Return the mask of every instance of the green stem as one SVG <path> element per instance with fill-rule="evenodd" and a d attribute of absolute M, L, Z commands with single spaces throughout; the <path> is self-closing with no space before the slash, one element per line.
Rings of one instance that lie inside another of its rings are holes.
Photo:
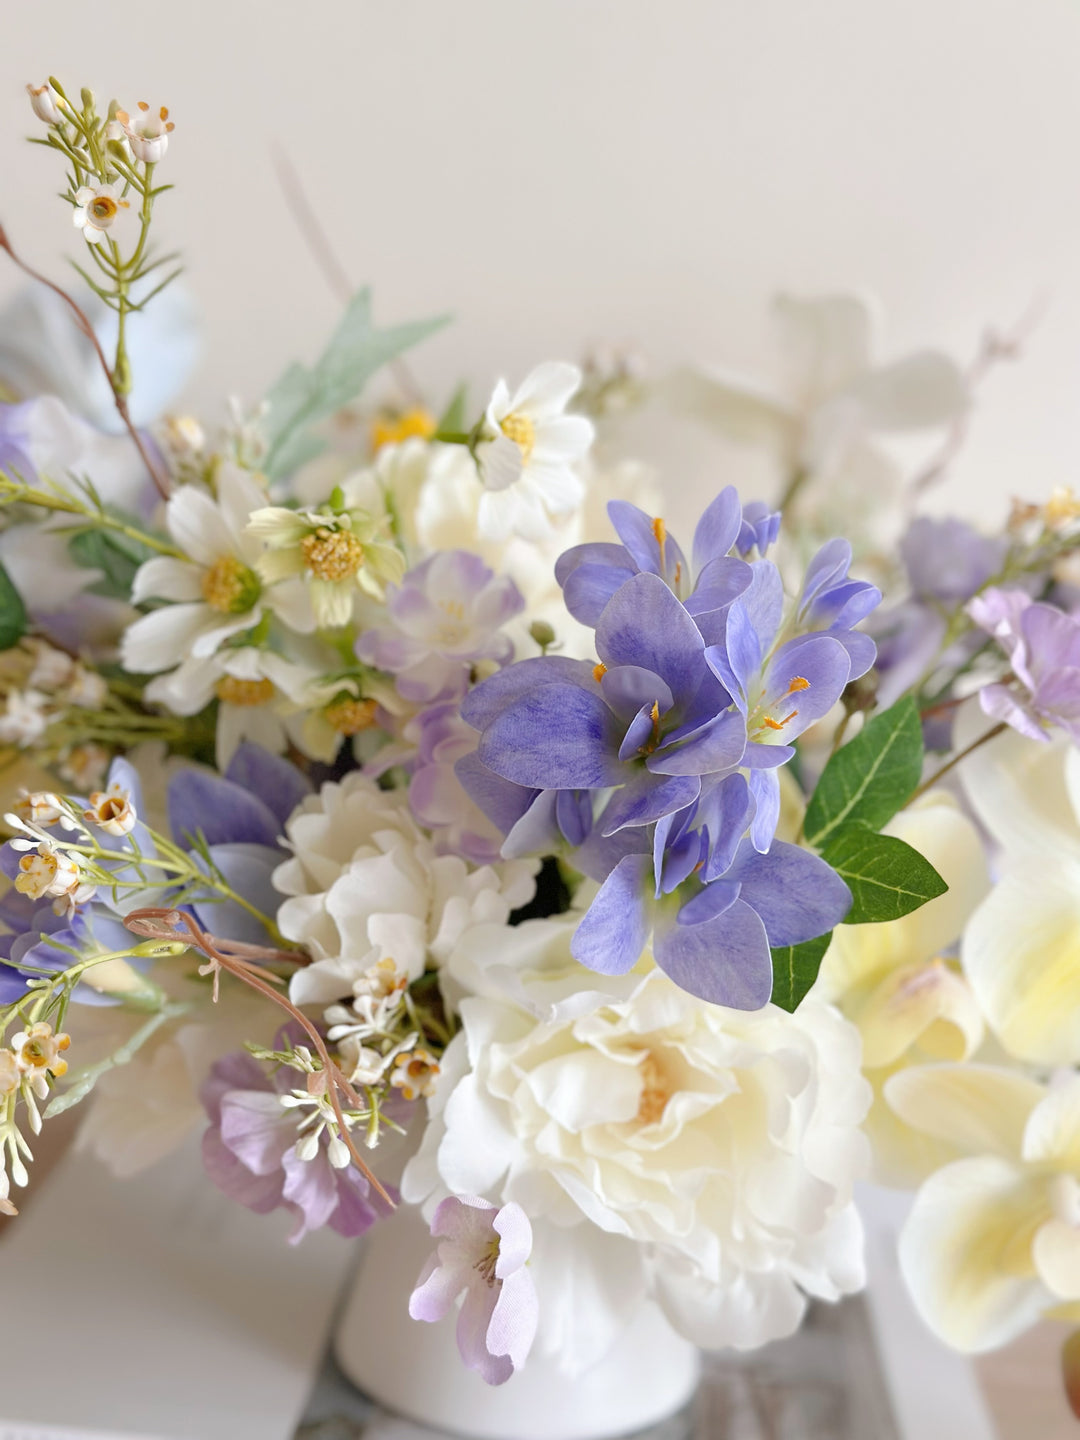
<path fill-rule="evenodd" d="M 48 491 L 32 487 L 0 471 L 0 504 L 23 503 L 58 512 L 82 516 L 95 528 L 109 529 L 166 556 L 181 559 L 187 558 L 181 550 L 162 539 L 128 524 L 105 511 L 96 509 L 70 494 Z"/>
<path fill-rule="evenodd" d="M 1001 721 L 954 756 L 918 787 L 913 793 L 907 803 L 909 805 L 933 788 L 951 771 L 976 750 L 1005 731 L 1008 727 L 1007 722 Z"/>

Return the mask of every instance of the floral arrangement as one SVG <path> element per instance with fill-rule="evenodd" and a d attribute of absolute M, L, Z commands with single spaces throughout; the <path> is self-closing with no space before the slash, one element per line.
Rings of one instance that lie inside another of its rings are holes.
<path fill-rule="evenodd" d="M 1043 1314 L 1080 1322 L 1080 551 L 1080 504 L 1067 494 L 1016 507 L 1000 534 L 917 512 L 960 446 L 982 373 L 1016 346 L 991 338 L 967 372 L 936 351 L 878 363 L 868 306 L 853 296 L 778 302 L 789 381 L 780 397 L 698 369 L 651 379 L 628 354 L 544 365 L 472 408 L 463 386 L 438 415 L 399 360 L 442 322 L 376 328 L 367 291 L 355 296 L 318 361 L 292 365 L 253 411 L 234 403 L 219 436 L 167 408 L 186 371 L 191 318 L 156 238 L 173 127 L 165 108 L 107 109 L 51 80 L 29 91 L 41 143 L 63 164 L 86 301 L 38 275 L 1 229 L 0 247 L 35 283 L 11 307 L 0 337 L 0 731 L 7 797 L 0 979 L 0 1212 L 13 1217 L 42 1122 L 82 1104 L 82 1141 L 123 1175 L 153 1161 L 200 1127 L 207 1174 L 243 1205 L 355 1237 L 402 1203 L 422 1207 L 434 1240 L 409 1306 L 417 1321 L 457 1320 L 462 1361 L 498 1385 L 538 1351 L 579 1373 L 608 1352 L 644 1296 L 697 1345 L 752 1347 L 795 1329 L 810 1297 L 832 1301 L 865 1283 L 854 1182 L 866 1176 L 918 1192 L 902 1239 L 902 1268 L 921 1312 L 947 1342 L 970 1352 L 1002 1344 Z M 621 416 L 648 404 L 676 411 L 764 454 L 778 485 L 775 505 L 717 486 L 687 542 L 667 527 L 654 476 L 619 451 Z M 912 475 L 892 439 L 907 432 L 932 446 Z"/>

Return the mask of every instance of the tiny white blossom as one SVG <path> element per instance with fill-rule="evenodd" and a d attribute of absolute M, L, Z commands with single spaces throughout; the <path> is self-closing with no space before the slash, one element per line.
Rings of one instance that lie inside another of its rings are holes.
<path fill-rule="evenodd" d="M 28 83 L 26 87 L 34 114 L 45 124 L 51 126 L 59 125 L 64 119 L 59 107 L 57 94 L 47 81 L 38 87 Z"/>
<path fill-rule="evenodd" d="M 95 188 L 84 186 L 76 192 L 73 225 L 83 231 L 84 237 L 89 243 L 99 244 L 123 212 L 129 209 L 129 202 L 122 198 L 117 185 L 103 185 Z"/>
<path fill-rule="evenodd" d="M 118 785 L 111 785 L 107 791 L 94 792 L 89 799 L 89 807 L 84 812 L 84 819 L 112 836 L 121 837 L 130 833 L 134 828 L 138 817 L 127 792 Z"/>
<path fill-rule="evenodd" d="M 119 109 L 108 128 L 109 138 L 126 138 L 135 158 L 147 164 L 156 164 L 164 157 L 168 147 L 168 139 L 175 126 L 168 118 L 169 112 L 165 106 L 154 112 L 146 102 L 139 102 L 134 117 Z"/>
<path fill-rule="evenodd" d="M 11 690 L 6 697 L 6 709 L 0 716 L 0 743 L 26 748 L 34 744 L 44 732 L 49 722 L 49 717 L 45 709 L 46 696 L 36 690 L 28 689 L 23 691 Z"/>

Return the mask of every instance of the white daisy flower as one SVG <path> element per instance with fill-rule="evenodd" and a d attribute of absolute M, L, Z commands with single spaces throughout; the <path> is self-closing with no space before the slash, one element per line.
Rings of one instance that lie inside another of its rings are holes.
<path fill-rule="evenodd" d="M 81 186 L 76 192 L 73 225 L 83 231 L 84 237 L 89 243 L 99 244 L 117 220 L 129 207 L 129 202 L 123 199 L 118 185 L 104 185 L 96 187 Z"/>
<path fill-rule="evenodd" d="M 482 537 L 499 541 L 514 533 L 528 540 L 543 539 L 552 533 L 551 517 L 569 514 L 581 505 L 586 489 L 576 467 L 589 450 L 595 430 L 585 417 L 565 414 L 566 407 L 581 385 L 581 372 L 570 364 L 548 363 L 535 368 L 513 395 L 503 380 L 497 384 L 486 411 L 483 436 L 476 446 L 476 457 L 484 492 L 479 505 L 478 526 Z"/>
<path fill-rule="evenodd" d="M 127 670 L 138 673 L 160 673 L 190 660 L 206 660 L 232 637 L 257 625 L 268 610 L 294 631 L 311 631 L 314 621 L 303 587 L 291 582 L 265 587 L 256 569 L 262 550 L 261 542 L 246 529 L 251 514 L 266 498 L 254 479 L 238 468 L 223 464 L 217 477 L 217 500 L 195 484 L 178 488 L 166 506 L 166 524 L 171 538 L 187 558 L 156 557 L 144 563 L 136 574 L 131 596 L 134 604 L 153 598 L 174 602 L 140 617 L 126 630 L 122 642 L 122 663 Z"/>
<path fill-rule="evenodd" d="M 119 109 L 107 132 L 110 139 L 126 138 L 136 159 L 148 164 L 154 164 L 163 159 L 168 147 L 168 137 L 176 126 L 168 119 L 169 111 L 165 106 L 154 112 L 147 102 L 139 102 L 134 117 Z"/>

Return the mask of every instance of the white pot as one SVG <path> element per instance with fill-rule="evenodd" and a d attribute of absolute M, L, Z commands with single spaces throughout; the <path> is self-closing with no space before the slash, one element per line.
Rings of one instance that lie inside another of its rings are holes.
<path fill-rule="evenodd" d="M 645 1428 L 675 1413 L 691 1398 L 700 1380 L 700 1355 L 694 1346 L 676 1334 L 653 1303 L 644 1304 L 617 1346 L 603 1361 L 575 1379 L 565 1376 L 554 1361 L 535 1356 L 502 1387 L 490 1387 L 462 1365 L 457 1349 L 453 1316 L 436 1325 L 413 1321 L 408 1314 L 408 1298 L 433 1243 L 426 1225 L 413 1207 L 405 1207 L 371 1233 L 336 1335 L 335 1350 L 340 1367 L 352 1382 L 386 1409 L 429 1426 L 487 1440 L 603 1440 Z"/>

